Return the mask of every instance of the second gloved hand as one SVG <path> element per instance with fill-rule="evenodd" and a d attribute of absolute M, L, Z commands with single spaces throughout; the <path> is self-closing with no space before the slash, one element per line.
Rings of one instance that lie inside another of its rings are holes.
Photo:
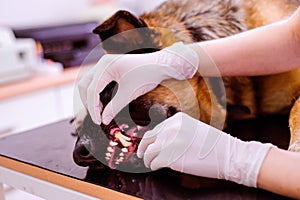
<path fill-rule="evenodd" d="M 83 103 L 86 107 L 93 121 L 97 124 L 103 123 L 108 124 L 122 108 L 126 106 L 131 101 L 153 89 L 164 80 L 172 78 L 180 80 L 184 80 L 193 77 L 197 70 L 199 62 L 197 54 L 190 48 L 180 42 L 157 52 L 145 54 L 124 54 L 126 55 L 110 54 L 104 55 L 99 61 L 80 81 L 78 86 L 81 99 Z M 103 106 L 99 99 L 99 94 L 111 81 L 115 81 L 120 85 L 114 97 L 109 103 L 103 111 Z"/>
<path fill-rule="evenodd" d="M 155 171 L 160 168 L 167 167 L 177 171 L 203 177 L 213 178 L 229 180 L 247 186 L 256 187 L 258 174 L 263 161 L 269 150 L 273 145 L 269 144 L 263 144 L 255 141 L 247 142 L 242 141 L 197 120 L 183 113 L 178 113 L 156 126 L 153 130 L 146 132 L 139 145 L 137 154 L 139 158 L 143 158 L 145 165 Z"/>

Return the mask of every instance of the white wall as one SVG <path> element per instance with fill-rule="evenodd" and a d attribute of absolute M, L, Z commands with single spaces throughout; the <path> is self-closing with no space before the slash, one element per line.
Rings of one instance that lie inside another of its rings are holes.
<path fill-rule="evenodd" d="M 43 26 L 51 24 L 59 24 L 79 21 L 82 17 L 83 12 L 88 6 L 89 0 L 0 0 L 0 25 L 4 25 L 12 27 L 22 27 Z"/>

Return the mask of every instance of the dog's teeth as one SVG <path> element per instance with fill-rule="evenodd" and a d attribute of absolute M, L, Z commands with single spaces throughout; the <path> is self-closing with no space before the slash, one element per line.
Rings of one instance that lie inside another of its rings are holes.
<path fill-rule="evenodd" d="M 105 158 L 107 161 L 110 160 L 110 157 L 105 157 Z"/>
<path fill-rule="evenodd" d="M 111 153 L 107 153 L 105 154 L 107 157 L 111 157 Z"/>
<path fill-rule="evenodd" d="M 117 165 L 121 164 L 117 161 L 114 163 Z"/>
<path fill-rule="evenodd" d="M 121 149 L 122 152 L 127 153 L 128 151 L 128 149 L 124 147 L 124 148 Z"/>
<path fill-rule="evenodd" d="M 112 146 L 115 146 L 119 143 L 112 141 L 111 140 L 109 144 Z"/>
<path fill-rule="evenodd" d="M 116 131 L 115 138 L 119 139 L 122 138 L 123 140 L 130 141 L 131 139 L 131 138 L 124 135 L 119 131 L 117 133 Z"/>
<path fill-rule="evenodd" d="M 126 136 L 122 134 L 121 133 L 120 137 L 127 141 L 130 141 L 131 139 L 131 138 Z"/>
<path fill-rule="evenodd" d="M 119 159 L 117 160 L 122 161 L 124 160 L 124 153 L 122 152 L 120 153 L 119 154 Z"/>
<path fill-rule="evenodd" d="M 124 147 L 128 147 L 132 145 L 132 142 L 130 142 L 126 141 L 123 137 L 120 137 L 119 139 L 121 143 Z"/>
<path fill-rule="evenodd" d="M 114 150 L 112 147 L 108 147 L 107 150 L 107 151 L 111 153 L 115 151 Z"/>
<path fill-rule="evenodd" d="M 132 142 L 128 142 L 132 139 L 131 138 L 124 135 L 119 131 L 115 133 L 115 138 L 119 140 L 121 144 L 125 147 L 131 146 L 132 144 Z"/>
<path fill-rule="evenodd" d="M 127 129 L 128 127 L 129 129 L 129 125 L 128 124 L 124 124 L 123 128 Z"/>
<path fill-rule="evenodd" d="M 119 157 L 115 162 L 115 163 L 119 163 L 123 162 L 124 158 L 125 157 Z"/>

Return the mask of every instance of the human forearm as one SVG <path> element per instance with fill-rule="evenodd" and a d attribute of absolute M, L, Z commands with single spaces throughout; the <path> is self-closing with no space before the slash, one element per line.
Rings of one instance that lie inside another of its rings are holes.
<path fill-rule="evenodd" d="M 286 151 L 280 149 L 272 148 L 267 155 L 263 163 L 257 179 L 257 187 L 274 192 L 275 193 L 294 198 L 300 199 L 300 174 L 299 169 L 300 161 L 300 157 L 299 153 L 295 153 Z"/>
<path fill-rule="evenodd" d="M 190 45 L 200 56 L 199 72 L 204 76 L 213 76 L 220 75 L 215 71 L 215 67 L 210 64 L 204 63 L 206 64 L 201 63 L 201 55 L 203 55 L 203 48 L 214 62 L 222 76 L 249 75 L 262 75 L 278 73 L 296 68 L 300 66 L 300 43 L 297 37 L 298 30 L 292 30 L 296 25 L 287 20 L 258 28 L 233 36 L 221 39 L 203 42 L 196 44 L 192 44 Z"/>

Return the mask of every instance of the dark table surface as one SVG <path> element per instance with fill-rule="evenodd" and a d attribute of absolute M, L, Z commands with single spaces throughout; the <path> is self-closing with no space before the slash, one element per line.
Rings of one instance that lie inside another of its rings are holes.
<path fill-rule="evenodd" d="M 70 177 L 94 184 L 100 185 L 106 188 L 128 194 L 145 199 L 170 199 L 174 200 L 179 199 L 231 199 L 287 199 L 263 190 L 246 187 L 229 182 L 218 180 L 187 176 L 183 176 L 179 173 L 166 169 L 148 173 L 138 173 L 134 174 L 105 169 L 99 170 L 90 169 L 86 167 L 79 167 L 73 162 L 72 153 L 76 139 L 77 138 L 70 133 L 74 132 L 74 127 L 70 125 L 69 120 L 65 120 L 59 122 L 11 136 L 0 138 L 0 155 L 26 163 Z M 281 148 L 287 148 L 289 137 L 288 125 L 286 116 L 276 116 L 272 117 L 266 117 L 255 120 L 231 123 L 227 131 L 231 134 L 239 137 L 245 140 L 256 140 L 264 142 L 271 142 Z"/>

